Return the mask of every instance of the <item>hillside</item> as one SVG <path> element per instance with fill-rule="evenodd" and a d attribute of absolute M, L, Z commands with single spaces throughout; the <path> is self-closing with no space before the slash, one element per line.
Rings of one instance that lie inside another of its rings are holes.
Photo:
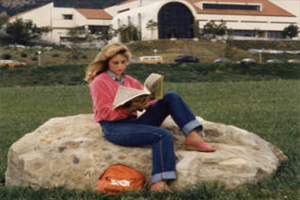
<path fill-rule="evenodd" d="M 18 13 L 33 9 L 37 7 L 39 7 L 49 3 L 53 1 L 56 7 L 66 7 L 85 8 L 104 8 L 126 1 L 124 0 L 74 0 L 36 0 L 26 1 L 25 5 L 23 7 L 15 8 L 7 8 L 3 6 L 3 4 L 4 0 L 0 2 L 0 13 L 4 12 L 4 11 L 10 16 L 12 16 Z M 19 1 L 17 0 L 9 0 L 12 1 Z"/>
<path fill-rule="evenodd" d="M 244 50 L 239 49 L 235 47 L 229 48 L 225 43 L 221 42 L 212 42 L 204 40 L 195 41 L 191 40 L 173 40 L 175 41 L 167 40 L 161 40 L 157 41 L 148 41 L 138 42 L 132 43 L 128 45 L 131 50 L 136 57 L 147 55 L 154 55 L 154 49 L 158 50 L 156 54 L 161 56 L 164 58 L 165 62 L 169 63 L 174 61 L 174 57 L 181 54 L 193 55 L 198 57 L 202 62 L 211 62 L 216 59 L 221 58 L 225 58 L 225 52 L 232 54 L 231 60 L 237 61 L 249 56 L 252 57 L 252 55 L 248 55 L 248 53 Z"/>
<path fill-rule="evenodd" d="M 278 41 L 274 42 L 266 41 L 265 42 L 261 41 L 258 43 L 255 41 L 250 42 L 240 41 L 234 41 L 229 45 L 223 42 L 212 42 L 204 40 L 195 41 L 193 40 L 155 40 L 153 41 L 146 41 L 132 42 L 127 44 L 132 53 L 133 57 L 137 57 L 150 55 L 154 55 L 154 49 L 156 49 L 156 55 L 159 55 L 163 57 L 166 63 L 173 63 L 176 55 L 184 54 L 197 56 L 201 62 L 209 63 L 214 61 L 215 59 L 224 58 L 234 61 L 239 61 L 244 58 L 253 58 L 258 60 L 260 55 L 248 53 L 246 49 L 253 48 L 259 48 L 263 47 L 281 50 L 295 50 L 299 49 L 300 41 Z M 54 47 L 52 50 L 43 50 L 41 56 L 42 66 L 47 66 L 65 64 L 87 64 L 92 61 L 100 49 L 77 49 L 77 51 L 71 51 L 68 49 Z M 12 59 L 27 63 L 29 65 L 37 65 L 36 49 L 16 49 L 0 46 L 1 58 L 5 55 L 10 55 Z M 289 59 L 300 59 L 300 55 L 277 54 L 279 55 L 271 54 L 265 54 L 261 56 L 264 63 L 268 59 L 276 58 L 285 61 Z"/>
<path fill-rule="evenodd" d="M 249 54 L 244 50 L 233 47 L 229 49 L 224 42 L 212 42 L 201 40 L 197 41 L 189 40 L 177 40 L 173 41 L 169 40 L 157 40 L 153 41 L 149 41 L 131 42 L 128 46 L 132 53 L 133 57 L 136 57 L 150 55 L 154 55 L 154 49 L 158 50 L 156 54 L 162 56 L 166 63 L 173 63 L 176 55 L 185 54 L 197 56 L 202 62 L 211 62 L 216 59 L 221 58 L 225 58 L 225 51 L 232 54 L 231 60 L 236 61 L 246 57 L 252 57 L 253 55 Z M 99 49 L 79 49 L 75 52 L 68 49 L 59 48 L 55 48 L 52 50 L 43 50 L 41 56 L 42 65 L 45 66 L 57 65 L 65 63 L 70 64 L 86 64 L 93 60 Z M 14 49 L 6 47 L 0 47 L 1 56 L 7 54 L 11 55 L 11 59 L 18 60 L 26 63 L 30 65 L 37 65 L 36 50 L 34 49 Z"/>

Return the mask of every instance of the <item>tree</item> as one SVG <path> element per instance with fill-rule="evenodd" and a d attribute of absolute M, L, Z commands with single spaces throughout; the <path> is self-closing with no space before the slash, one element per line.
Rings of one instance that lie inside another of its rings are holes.
<path fill-rule="evenodd" d="M 148 21 L 146 25 L 146 29 L 149 29 L 151 32 L 151 39 L 153 39 L 153 33 L 155 29 L 156 31 L 158 27 L 158 23 L 156 22 L 152 19 Z"/>
<path fill-rule="evenodd" d="M 18 10 L 24 7 L 28 2 L 25 0 L 2 0 L 1 3 L 2 6 L 9 9 L 14 10 Z"/>
<path fill-rule="evenodd" d="M 109 40 L 110 40 L 117 35 L 117 31 L 116 30 L 111 27 L 113 26 L 107 26 L 109 27 L 104 27 L 104 28 L 100 30 L 98 34 L 94 34 L 90 36 L 93 38 L 96 38 L 101 40 L 102 41 L 106 44 L 107 44 Z"/>
<path fill-rule="evenodd" d="M 222 19 L 220 24 L 217 24 L 213 21 L 207 22 L 209 23 L 205 24 L 203 30 L 202 30 L 204 35 L 210 39 L 212 38 L 216 38 L 216 36 L 223 36 L 227 33 L 227 29 L 226 22 L 225 23 Z"/>
<path fill-rule="evenodd" d="M 84 26 L 79 26 L 77 27 L 76 27 L 69 29 L 68 34 L 67 32 L 68 37 L 69 45 L 71 49 L 71 59 L 79 59 L 82 54 L 81 50 L 80 49 L 80 45 L 82 42 L 86 42 L 88 38 L 88 34 Z"/>
<path fill-rule="evenodd" d="M 299 27 L 295 25 L 291 25 L 293 24 L 289 25 L 289 26 L 284 28 L 283 33 L 284 36 L 287 37 L 291 38 L 292 40 L 292 38 L 297 36 L 299 32 Z"/>
<path fill-rule="evenodd" d="M 8 22 L 6 28 L 6 32 L 10 37 L 13 43 L 24 44 L 29 44 L 34 39 L 39 39 L 44 32 L 48 32 L 50 31 L 50 27 L 44 27 L 38 28 L 31 20 L 27 21 L 23 21 L 23 19 L 21 18 L 17 18 L 16 20 L 12 22 Z"/>
<path fill-rule="evenodd" d="M 196 20 L 194 17 L 193 22 L 193 34 L 194 38 L 199 38 L 199 31 L 200 33 L 199 24 L 199 20 Z"/>
<path fill-rule="evenodd" d="M 262 31 L 259 29 L 254 29 L 254 33 L 255 37 L 262 37 L 263 35 L 263 31 Z"/>
<path fill-rule="evenodd" d="M 2 12 L 0 15 L 0 28 L 1 30 L 3 26 L 9 21 L 9 17 L 6 12 Z"/>
<path fill-rule="evenodd" d="M 79 43 L 83 41 L 86 41 L 87 39 L 86 31 L 84 26 L 77 26 L 79 27 L 75 27 L 70 29 L 69 30 L 67 34 L 69 36 L 68 40 L 73 43 L 75 44 Z"/>
<path fill-rule="evenodd" d="M 130 42 L 131 41 L 136 41 L 140 40 L 140 34 L 138 30 L 138 28 L 131 24 L 127 25 L 129 26 L 124 25 L 119 28 L 118 31 L 120 34 L 121 38 L 121 42 L 126 43 Z"/>

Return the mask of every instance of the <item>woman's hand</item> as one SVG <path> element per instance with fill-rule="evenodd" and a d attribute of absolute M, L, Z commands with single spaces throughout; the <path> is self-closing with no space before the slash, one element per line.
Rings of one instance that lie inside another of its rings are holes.
<path fill-rule="evenodd" d="M 148 108 L 150 104 L 149 103 L 149 99 L 144 97 L 138 97 L 140 98 L 136 98 L 132 100 L 131 101 L 129 108 L 129 109 L 133 111 L 137 111 L 137 110 L 141 111 Z"/>

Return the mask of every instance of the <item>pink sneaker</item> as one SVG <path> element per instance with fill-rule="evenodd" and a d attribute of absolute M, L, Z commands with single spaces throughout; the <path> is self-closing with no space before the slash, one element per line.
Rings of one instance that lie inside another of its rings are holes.
<path fill-rule="evenodd" d="M 185 149 L 188 150 L 192 150 L 204 152 L 214 152 L 215 150 L 214 148 L 208 145 L 204 142 L 196 142 L 189 140 L 186 139 L 185 142 Z"/>

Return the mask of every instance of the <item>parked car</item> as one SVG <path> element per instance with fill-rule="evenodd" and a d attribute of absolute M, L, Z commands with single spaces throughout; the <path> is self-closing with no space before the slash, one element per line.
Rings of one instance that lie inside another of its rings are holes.
<path fill-rule="evenodd" d="M 0 60 L 0 66 L 3 67 L 13 67 L 19 65 L 26 65 L 26 63 L 17 61 L 15 60 Z"/>
<path fill-rule="evenodd" d="M 10 48 L 12 48 L 19 49 L 17 48 L 21 49 L 25 49 L 26 47 L 27 46 L 16 44 L 9 44 L 8 47 Z"/>
<path fill-rule="evenodd" d="M 156 64 L 164 63 L 164 61 L 162 57 L 160 56 L 141 56 L 143 57 L 139 57 L 139 63 L 143 63 Z"/>
<path fill-rule="evenodd" d="M 256 64 L 257 62 L 255 59 L 251 58 L 245 58 L 241 60 L 240 63 L 243 64 Z"/>
<path fill-rule="evenodd" d="M 300 63 L 300 59 L 290 59 L 286 62 L 291 63 Z"/>
<path fill-rule="evenodd" d="M 139 58 L 137 57 L 130 57 L 130 63 L 138 63 L 139 62 Z"/>
<path fill-rule="evenodd" d="M 230 61 L 225 59 L 217 59 L 212 62 L 216 63 L 230 63 Z"/>
<path fill-rule="evenodd" d="M 283 63 L 283 61 L 276 59 L 270 59 L 265 62 L 271 64 L 273 63 L 274 65 L 274 63 L 277 64 Z"/>
<path fill-rule="evenodd" d="M 42 48 L 45 50 L 52 50 L 54 48 L 50 46 L 47 46 Z"/>
<path fill-rule="evenodd" d="M 248 49 L 247 52 L 250 53 L 258 53 L 262 51 L 258 49 L 257 49 Z"/>
<path fill-rule="evenodd" d="M 37 45 L 29 47 L 32 49 L 42 49 L 44 47 Z"/>
<path fill-rule="evenodd" d="M 175 57 L 174 61 L 177 63 L 198 63 L 200 62 L 199 58 L 195 57 L 197 56 L 185 55 L 179 55 Z"/>

